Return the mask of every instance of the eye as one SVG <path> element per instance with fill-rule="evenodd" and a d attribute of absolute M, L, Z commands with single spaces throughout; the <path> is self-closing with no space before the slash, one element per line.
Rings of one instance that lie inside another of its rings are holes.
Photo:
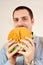
<path fill-rule="evenodd" d="M 22 17 L 22 20 L 25 21 L 27 20 L 27 17 Z"/>
<path fill-rule="evenodd" d="M 18 22 L 18 18 L 14 18 L 14 22 Z"/>

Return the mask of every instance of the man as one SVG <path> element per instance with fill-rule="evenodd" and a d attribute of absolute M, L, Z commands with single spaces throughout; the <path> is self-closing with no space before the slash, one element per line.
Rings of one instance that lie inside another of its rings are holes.
<path fill-rule="evenodd" d="M 14 52 L 14 51 L 10 53 L 10 52 L 14 47 L 18 45 L 18 46 L 21 46 L 21 44 L 18 43 L 18 44 L 12 44 L 12 43 L 15 43 L 15 40 L 13 40 L 12 39 L 8 41 L 8 43 L 5 45 L 7 47 L 1 50 L 0 55 L 2 57 L 2 61 L 0 60 L 0 65 L 8 65 L 9 64 L 9 65 L 16 65 L 17 64 L 17 65 L 25 65 L 26 64 L 26 65 L 32 65 L 33 63 L 34 65 L 42 65 L 43 64 L 43 51 L 42 48 L 43 48 L 43 41 L 42 41 L 43 40 L 43 37 L 41 41 L 41 38 L 37 38 L 37 37 L 34 40 L 32 40 L 30 38 L 27 37 L 25 37 L 26 40 L 21 40 L 21 42 L 25 42 L 26 43 L 26 45 L 22 45 L 22 47 L 26 50 L 26 52 L 23 52 L 23 51 L 18 51 L 18 48 L 17 51 Z M 28 28 L 32 32 L 32 27 L 34 23 L 34 18 L 33 18 L 33 14 L 30 8 L 27 7 L 26 6 L 20 6 L 18 7 L 13 11 L 13 21 L 14 21 L 14 25 L 16 29 L 16 27 L 25 27 Z M 19 53 L 19 54 L 16 54 L 16 53 Z M 2 57 L 2 54 L 3 54 L 3 57 Z M 21 56 L 21 54 L 23 55 Z M 30 43 L 32 43 L 30 44 Z M 36 43 L 38 43 L 36 44 Z M 31 44 L 33 44 L 31 45 Z M 27 47 L 26 46 L 27 45 Z M 3 58 L 3 57 L 5 57 Z M 19 57 L 17 58 L 17 57 Z M 9 63 L 7 64 L 7 63 Z M 42 41 L 42 42 L 41 42 Z M 3 52 L 2 51 L 3 51 Z M 2 53 L 1 52 L 2 52 Z"/>

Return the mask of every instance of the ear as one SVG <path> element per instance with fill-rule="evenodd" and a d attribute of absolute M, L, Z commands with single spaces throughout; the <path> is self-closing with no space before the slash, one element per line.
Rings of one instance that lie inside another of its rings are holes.
<path fill-rule="evenodd" d="M 34 18 L 32 18 L 32 26 L 34 23 Z"/>

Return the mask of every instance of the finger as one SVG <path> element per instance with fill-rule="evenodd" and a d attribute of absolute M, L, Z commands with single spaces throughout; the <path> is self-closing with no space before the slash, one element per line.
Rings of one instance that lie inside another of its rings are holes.
<path fill-rule="evenodd" d="M 25 40 L 29 41 L 32 46 L 34 46 L 33 42 L 34 44 L 34 42 L 35 41 L 30 38 L 25 36 Z"/>
<path fill-rule="evenodd" d="M 26 45 L 23 45 L 19 43 L 17 44 L 21 47 L 20 50 L 23 50 L 23 48 L 26 52 L 29 48 L 26 47 Z"/>
<path fill-rule="evenodd" d="M 15 43 L 15 40 L 11 40 L 11 41 L 7 43 L 7 47 L 9 47 Z"/>
<path fill-rule="evenodd" d="M 7 48 L 8 44 L 13 40 L 11 38 L 8 42 L 7 40 L 6 46 Z"/>
<path fill-rule="evenodd" d="M 31 45 L 32 43 L 31 43 L 26 39 L 26 40 L 20 40 L 22 43 L 25 43 L 28 48 L 32 48 L 33 47 L 33 45 Z M 35 44 L 33 43 L 33 44 Z"/>
<path fill-rule="evenodd" d="M 17 53 L 24 55 L 25 55 L 25 52 L 21 51 L 20 51 Z"/>
<path fill-rule="evenodd" d="M 8 43 L 13 40 L 11 39 L 8 41 Z"/>
<path fill-rule="evenodd" d="M 23 45 L 27 45 L 25 46 L 29 47 L 27 46 L 28 42 L 27 40 L 22 40 L 21 38 L 20 42 L 23 43 L 25 44 Z"/>
<path fill-rule="evenodd" d="M 19 51 L 20 47 L 17 47 L 11 54 L 10 52 L 10 56 L 13 56 L 14 55 Z"/>
<path fill-rule="evenodd" d="M 12 41 L 9 42 L 11 43 L 7 43 L 6 46 L 6 51 L 8 51 L 9 47 L 11 47 L 15 41 L 16 40 L 12 40 Z"/>
<path fill-rule="evenodd" d="M 25 40 L 19 40 L 27 45 L 25 46 L 28 47 L 28 48 L 32 46 L 29 41 Z"/>
<path fill-rule="evenodd" d="M 8 52 L 11 52 L 17 45 L 18 44 L 14 44 L 8 48 Z"/>

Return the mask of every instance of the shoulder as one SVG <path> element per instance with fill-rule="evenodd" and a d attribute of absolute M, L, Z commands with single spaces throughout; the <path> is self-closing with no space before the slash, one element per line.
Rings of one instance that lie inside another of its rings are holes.
<path fill-rule="evenodd" d="M 43 43 L 43 37 L 37 36 L 34 37 L 34 42 L 37 43 Z"/>
<path fill-rule="evenodd" d="M 5 45 L 1 48 L 0 53 L 0 59 L 1 57 L 0 61 L 0 65 L 2 65 L 6 63 L 8 59 L 6 55 L 6 45 Z"/>

